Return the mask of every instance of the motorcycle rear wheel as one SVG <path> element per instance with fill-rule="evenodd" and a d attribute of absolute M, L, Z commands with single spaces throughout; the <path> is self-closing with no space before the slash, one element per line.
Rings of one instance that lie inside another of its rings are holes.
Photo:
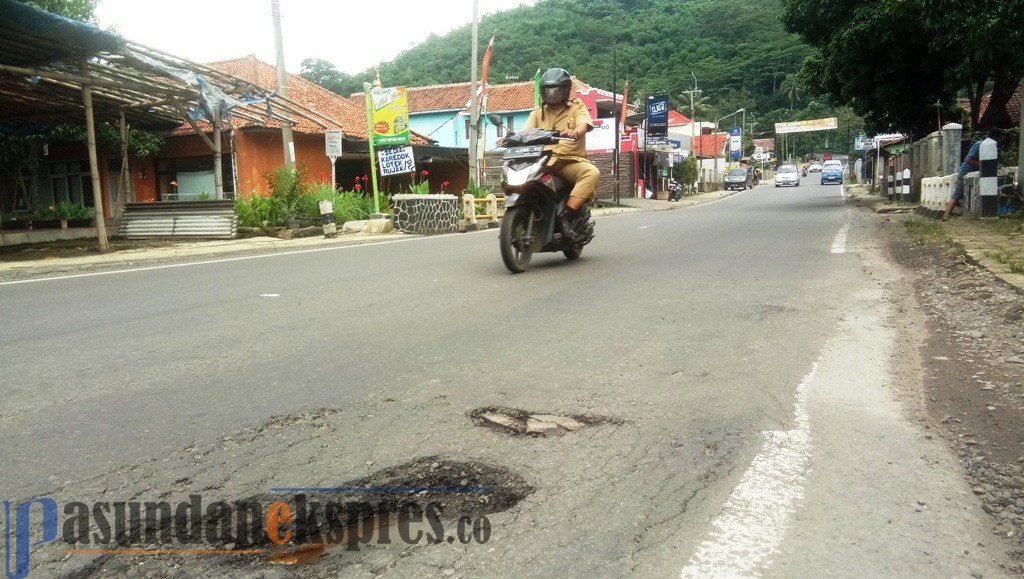
<path fill-rule="evenodd" d="M 527 207 L 513 207 L 507 211 L 502 219 L 499 235 L 500 248 L 503 261 L 507 268 L 513 273 L 523 273 L 527 268 L 532 256 L 526 235 L 532 214 L 531 210 Z"/>

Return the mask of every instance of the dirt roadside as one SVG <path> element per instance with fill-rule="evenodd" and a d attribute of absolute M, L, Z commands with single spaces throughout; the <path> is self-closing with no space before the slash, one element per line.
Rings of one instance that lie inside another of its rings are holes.
<path fill-rule="evenodd" d="M 973 492 L 982 500 L 983 509 L 991 516 L 993 545 L 1009 545 L 1010 572 L 1024 577 L 1024 289 L 1014 284 L 1015 272 L 1008 270 L 1012 260 L 997 258 L 1011 254 L 1021 223 L 988 223 L 965 219 L 946 224 L 923 220 L 907 212 L 897 213 L 870 200 L 854 197 L 854 203 L 881 214 L 884 242 L 893 260 L 907 271 L 907 283 L 902 287 L 913 295 L 896 297 L 915 301 L 920 315 L 907 311 L 899 348 L 918 348 L 922 391 L 900 388 L 928 434 L 945 438 L 962 466 Z"/>

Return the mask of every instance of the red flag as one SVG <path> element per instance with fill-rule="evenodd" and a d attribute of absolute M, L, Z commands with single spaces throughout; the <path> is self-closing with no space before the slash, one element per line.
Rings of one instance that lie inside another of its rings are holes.
<path fill-rule="evenodd" d="M 626 128 L 626 119 L 628 111 L 628 78 L 624 84 L 623 94 L 623 98 L 620 117 L 621 127 L 621 133 L 625 134 Z"/>
<path fill-rule="evenodd" d="M 486 88 L 489 65 L 492 54 L 495 37 L 493 34 L 483 56 L 483 61 L 481 75 L 481 86 L 478 95 L 482 95 L 486 93 Z"/>

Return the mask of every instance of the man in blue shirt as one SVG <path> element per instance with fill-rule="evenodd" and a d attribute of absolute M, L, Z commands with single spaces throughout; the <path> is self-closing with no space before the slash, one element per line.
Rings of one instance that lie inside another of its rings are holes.
<path fill-rule="evenodd" d="M 969 150 L 967 156 L 961 165 L 958 172 L 956 184 L 954 192 L 946 206 L 945 212 L 942 219 L 944 221 L 948 220 L 952 214 L 954 208 L 965 196 L 965 177 L 967 173 L 980 170 L 979 149 L 984 139 L 975 142 Z M 996 128 L 988 132 L 987 138 L 994 140 L 998 145 L 1002 135 L 1002 129 Z"/>

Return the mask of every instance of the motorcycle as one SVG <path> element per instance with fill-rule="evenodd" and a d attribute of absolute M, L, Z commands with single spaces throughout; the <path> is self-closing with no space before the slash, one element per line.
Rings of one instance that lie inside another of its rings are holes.
<path fill-rule="evenodd" d="M 682 196 L 682 186 L 675 180 L 673 179 L 669 181 L 668 189 L 669 193 L 668 198 L 669 201 L 677 201 L 681 200 Z"/>
<path fill-rule="evenodd" d="M 527 129 L 519 133 L 507 137 L 498 145 L 504 148 L 502 188 L 506 196 L 503 206 L 505 210 L 499 233 L 500 250 L 504 264 L 513 273 L 520 273 L 526 270 L 534 253 L 545 252 L 562 252 L 569 261 L 579 258 L 585 245 L 593 241 L 595 224 L 588 206 L 581 209 L 570 225 L 576 236 L 568 239 L 559 231 L 557 217 L 565 207 L 572 185 L 549 172 L 548 165 L 554 147 L 560 140 L 571 140 L 560 136 L 556 130 Z"/>

